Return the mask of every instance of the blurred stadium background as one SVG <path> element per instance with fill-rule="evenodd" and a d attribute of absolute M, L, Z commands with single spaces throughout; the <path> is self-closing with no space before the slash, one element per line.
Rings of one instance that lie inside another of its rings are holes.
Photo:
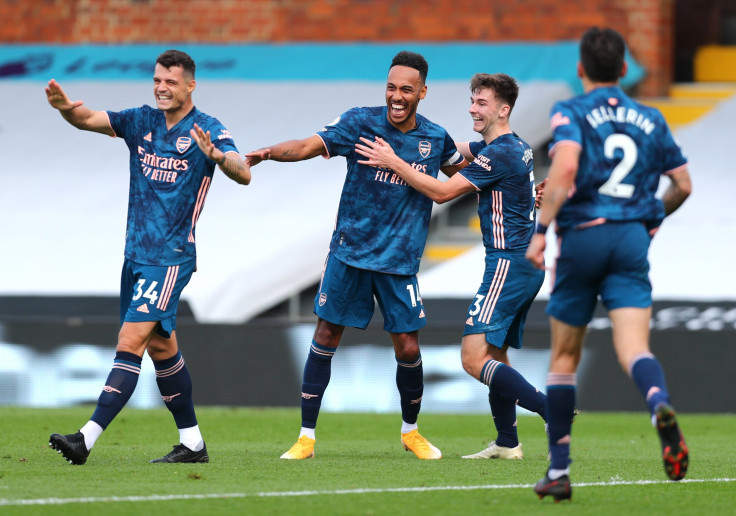
<path fill-rule="evenodd" d="M 156 55 L 169 47 L 188 51 L 197 63 L 196 106 L 224 122 L 242 153 L 285 139 L 306 137 L 352 106 L 383 104 L 384 81 L 391 57 L 401 48 L 422 52 L 429 61 L 428 94 L 418 111 L 446 127 L 457 141 L 475 139 L 467 112 L 469 78 L 476 72 L 506 72 L 520 80 L 521 92 L 511 126 L 534 147 L 537 180 L 546 174 L 547 116 L 552 103 L 580 91 L 575 74 L 578 36 L 590 25 L 612 26 L 626 36 L 633 65 L 624 85 L 632 95 L 663 110 L 689 158 L 695 191 L 681 210 L 665 222 L 650 251 L 655 298 L 652 348 L 663 363 L 680 412 L 735 412 L 736 280 L 732 274 L 736 220 L 733 207 L 736 94 L 736 4 L 731 0 L 516 0 L 495 3 L 475 0 L 212 0 L 6 0 L 0 5 L 0 260 L 0 404 L 39 407 L 66 406 L 95 401 L 113 358 L 118 326 L 118 281 L 123 251 L 128 178 L 127 149 L 121 142 L 74 130 L 47 104 L 42 86 L 51 78 L 58 79 L 69 95 L 95 109 L 117 110 L 152 102 L 151 75 Z M 325 255 L 344 175 L 343 158 L 287 164 L 266 163 L 255 168 L 251 186 L 240 188 L 218 173 L 198 227 L 198 270 L 183 296 L 178 321 L 180 342 L 195 383 L 195 402 L 201 405 L 298 406 L 301 372 L 313 329 L 312 301 Z M 421 334 L 426 384 L 423 412 L 488 412 L 486 389 L 462 372 L 458 346 L 466 307 L 482 277 L 483 255 L 473 195 L 436 210 L 419 280 L 429 320 Z M 390 343 L 378 312 L 367 331 L 346 330 L 323 406 L 332 411 L 395 411 L 398 407 Z M 593 322 L 579 376 L 579 407 L 584 410 L 645 410 L 634 388 L 615 363 L 604 311 Z M 527 323 L 525 349 L 512 355 L 512 362 L 537 386 L 544 389 L 549 338 L 544 307 L 550 286 L 544 285 Z M 151 363 L 147 365 L 131 404 L 138 407 L 161 406 Z"/>

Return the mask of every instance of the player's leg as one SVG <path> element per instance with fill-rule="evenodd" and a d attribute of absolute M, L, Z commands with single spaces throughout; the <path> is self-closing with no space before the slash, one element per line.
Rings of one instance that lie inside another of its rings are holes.
<path fill-rule="evenodd" d="M 646 401 L 661 442 L 663 459 L 666 473 L 673 480 L 684 478 L 688 464 L 688 450 L 679 428 L 671 405 L 662 367 L 649 348 L 649 339 L 651 312 L 651 285 L 649 279 L 648 251 L 651 239 L 643 225 L 638 223 L 612 225 L 610 237 L 616 242 L 611 269 L 601 287 L 601 300 L 608 309 L 613 327 L 613 342 L 620 365 L 634 381 Z"/>
<path fill-rule="evenodd" d="M 482 334 L 468 334 L 463 337 L 461 352 L 463 366 L 468 373 L 489 387 L 489 401 L 497 434 L 496 439 L 485 449 L 475 454 L 462 457 L 472 459 L 489 458 L 523 459 L 522 447 L 518 440 L 516 421 L 516 404 L 545 417 L 546 396 L 534 387 L 517 371 L 510 366 L 507 353 L 507 346 L 498 348 L 486 342 L 486 336 Z"/>
<path fill-rule="evenodd" d="M 610 258 L 611 239 L 607 237 L 605 225 L 578 230 L 569 230 L 558 240 L 560 244 L 555 273 L 555 283 L 546 311 L 550 317 L 551 339 L 550 366 L 547 381 L 547 414 L 550 463 L 547 473 L 535 486 L 535 491 L 540 498 L 549 495 L 558 500 L 571 498 L 572 491 L 569 476 L 571 428 L 574 416 L 576 393 L 576 371 L 581 357 L 583 341 L 587 325 L 592 318 L 596 304 L 599 286 Z"/>
<path fill-rule="evenodd" d="M 324 393 L 329 383 L 331 375 L 331 362 L 339 343 L 344 327 L 319 318 L 304 367 L 301 396 L 301 413 L 302 417 L 300 433 L 297 442 L 286 452 L 280 457 L 284 459 L 302 459 L 314 457 L 315 429 Z"/>
<path fill-rule="evenodd" d="M 550 463 L 547 473 L 535 486 L 535 491 L 541 499 L 549 494 L 557 500 L 571 498 L 571 488 L 569 479 L 570 449 L 570 440 L 576 397 L 576 372 L 581 356 L 583 339 L 585 334 L 586 326 L 573 326 L 551 317 L 552 344 L 547 385 L 547 416 L 549 437 Z"/>
<path fill-rule="evenodd" d="M 405 449 L 413 452 L 419 459 L 438 459 L 442 456 L 441 451 L 419 433 L 417 421 L 420 410 L 424 387 L 422 361 L 418 339 L 418 331 L 403 333 L 391 333 L 397 365 L 396 370 L 396 384 L 399 392 L 402 416 L 401 441 Z"/>
<path fill-rule="evenodd" d="M 521 253 L 487 253 L 483 282 L 468 310 L 461 350 L 463 366 L 468 373 L 489 387 L 489 400 L 498 436 L 485 450 L 464 458 L 523 458 L 516 430 L 516 404 L 545 417 L 545 395 L 535 388 L 517 371 L 510 366 L 507 351 L 509 347 L 521 348 L 525 320 L 529 309 L 544 280 L 544 273 L 532 267 Z"/>
<path fill-rule="evenodd" d="M 166 337 L 158 333 L 153 336 L 147 348 L 148 353 L 153 362 L 156 374 L 156 381 L 163 400 L 167 408 L 172 414 L 179 433 L 179 444 L 174 446 L 169 454 L 151 461 L 155 463 L 176 463 L 209 462 L 209 456 L 198 425 L 192 397 L 192 381 L 185 361 L 179 349 L 175 330 L 170 330 L 170 336 Z"/>
<path fill-rule="evenodd" d="M 304 459 L 314 457 L 315 429 L 324 393 L 329 383 L 331 374 L 331 362 L 338 346 L 345 326 L 365 328 L 372 317 L 374 306 L 374 301 L 369 277 L 365 271 L 349 266 L 328 255 L 322 275 L 320 286 L 314 301 L 314 312 L 319 317 L 304 369 L 301 397 L 302 424 L 298 440 L 288 451 L 281 455 L 281 459 Z"/>
<path fill-rule="evenodd" d="M 678 480 L 684 478 L 688 467 L 689 459 L 688 449 L 679 427 L 671 404 L 663 370 L 660 363 L 650 351 L 648 342 L 651 308 L 619 308 L 608 312 L 613 324 L 613 336 L 614 346 L 620 363 L 635 383 L 647 403 L 652 418 L 652 422 L 658 432 L 661 444 L 663 460 L 666 473 L 671 480 Z"/>
<path fill-rule="evenodd" d="M 410 450 L 420 459 L 441 459 L 441 452 L 419 433 L 417 421 L 424 389 L 422 359 L 419 344 L 418 330 L 427 324 L 416 275 L 395 275 L 371 272 L 375 297 L 384 318 L 384 330 L 390 333 L 397 364 L 396 371 L 396 383 L 400 397 L 402 417 L 401 442 L 406 450 Z"/>
<path fill-rule="evenodd" d="M 121 328 L 119 332 L 115 359 L 91 419 L 76 434 L 51 434 L 48 444 L 60 453 L 72 464 L 84 464 L 93 446 L 102 433 L 131 397 L 139 377 L 143 353 L 158 323 L 154 320 L 147 321 L 140 318 L 129 320 L 128 315 L 139 290 L 143 296 L 144 291 L 140 290 L 141 282 L 141 272 L 136 264 L 126 259 L 123 265 L 121 276 L 120 307 L 120 318 Z"/>
<path fill-rule="evenodd" d="M 89 421 L 75 434 L 52 434 L 50 438 L 50 446 L 58 451 L 72 464 L 84 464 L 91 449 L 96 441 L 129 400 L 135 390 L 141 369 L 141 357 L 149 340 L 155 329 L 156 322 L 141 322 L 137 323 L 124 323 L 119 333 L 119 340 L 113 365 L 100 395 L 95 409 Z"/>
<path fill-rule="evenodd" d="M 490 352 L 492 347 L 485 341 L 485 334 L 468 334 L 463 337 L 461 347 L 461 360 L 465 371 L 476 379 L 488 385 L 489 393 L 488 397 L 494 424 L 497 431 L 497 437 L 484 449 L 477 453 L 462 457 L 466 459 L 486 459 L 490 458 L 523 459 L 523 452 L 518 440 L 516 429 L 516 407 L 515 400 L 503 395 L 503 390 L 500 386 L 487 383 L 482 380 L 484 371 L 490 380 L 495 377 L 491 370 L 501 366 L 504 362 L 508 363 L 508 358 L 504 350 L 497 350 L 495 359 Z"/>

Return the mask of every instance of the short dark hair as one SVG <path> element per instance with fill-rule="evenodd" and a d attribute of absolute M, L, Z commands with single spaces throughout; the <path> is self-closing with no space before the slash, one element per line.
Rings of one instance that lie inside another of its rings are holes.
<path fill-rule="evenodd" d="M 475 93 L 482 89 L 492 89 L 496 98 L 509 105 L 509 116 L 513 109 L 519 93 L 519 87 L 515 79 L 507 74 L 499 73 L 494 74 L 478 73 L 471 78 L 470 87 L 471 93 Z"/>
<path fill-rule="evenodd" d="M 164 52 L 158 56 L 156 63 L 159 64 L 168 69 L 174 66 L 179 66 L 183 68 L 184 72 L 191 74 L 194 79 L 196 66 L 194 61 L 187 53 L 177 50 L 172 49 Z"/>
<path fill-rule="evenodd" d="M 428 72 L 428 64 L 425 58 L 421 55 L 417 53 L 409 51 L 401 51 L 394 56 L 389 69 L 395 66 L 404 66 L 416 69 L 419 72 L 422 83 L 426 83 L 426 80 Z"/>
<path fill-rule="evenodd" d="M 607 28 L 601 29 L 595 26 L 587 30 L 582 36 L 580 44 L 580 61 L 587 77 L 595 82 L 617 82 L 621 75 L 624 63 L 626 46 L 622 35 L 613 29 Z"/>

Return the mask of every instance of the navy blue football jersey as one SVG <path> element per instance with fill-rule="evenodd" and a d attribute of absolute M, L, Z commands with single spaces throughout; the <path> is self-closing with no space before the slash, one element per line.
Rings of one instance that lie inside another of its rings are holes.
<path fill-rule="evenodd" d="M 581 147 L 578 173 L 570 196 L 558 213 L 556 223 L 561 230 L 594 221 L 643 221 L 649 228 L 658 226 L 665 214 L 663 202 L 655 197 L 661 176 L 686 165 L 687 161 L 671 133 L 661 113 L 655 108 L 642 105 L 631 99 L 617 86 L 598 88 L 569 100 L 556 103 L 551 110 L 551 122 L 554 138 L 550 146 L 550 156 L 554 154 L 557 145 L 571 143 Z"/>
<path fill-rule="evenodd" d="M 196 257 L 195 238 L 195 226 L 203 208 L 213 175 L 215 163 L 204 155 L 189 134 L 195 122 L 205 131 L 210 131 L 214 145 L 223 152 L 237 151 L 231 136 L 220 122 L 194 108 L 171 129 L 167 131 L 164 112 L 149 106 L 143 106 L 118 112 L 107 111 L 114 134 L 124 139 L 130 151 L 130 182 L 126 237 L 125 257 L 137 263 L 151 265 L 178 265 Z"/>
<path fill-rule="evenodd" d="M 404 134 L 387 121 L 387 107 L 354 108 L 344 113 L 337 119 L 317 133 L 324 143 L 329 157 L 340 155 L 347 159 L 347 173 L 341 196 L 336 223 L 330 246 L 331 254 L 346 264 L 359 268 L 386 273 L 408 275 L 416 274 L 426 241 L 433 202 L 411 187 L 391 170 L 372 167 L 357 163 L 364 158 L 353 148 L 361 136 L 371 140 L 379 136 L 389 143 L 397 155 L 416 169 L 436 178 L 442 164 L 456 164 L 463 160 L 454 142 L 445 129 L 420 115 L 416 115 L 417 126 Z"/>
<path fill-rule="evenodd" d="M 486 145 L 484 141 L 470 143 L 470 149 L 475 157 L 473 162 L 459 172 L 478 190 L 478 211 L 485 249 L 525 249 L 528 245 L 534 230 L 536 215 L 532 148 L 515 133 L 508 133 L 498 137 Z"/>

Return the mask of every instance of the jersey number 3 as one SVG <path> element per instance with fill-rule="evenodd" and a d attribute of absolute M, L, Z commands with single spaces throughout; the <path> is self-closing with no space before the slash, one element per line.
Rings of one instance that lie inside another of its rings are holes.
<path fill-rule="evenodd" d="M 617 149 L 623 150 L 623 156 L 620 162 L 614 167 L 608 180 L 598 189 L 599 193 L 610 196 L 620 198 L 631 198 L 634 193 L 634 185 L 626 184 L 621 183 L 634 167 L 638 157 L 638 150 L 636 144 L 632 138 L 624 134 L 616 133 L 607 137 L 604 143 L 604 154 L 606 158 L 613 159 Z"/>

